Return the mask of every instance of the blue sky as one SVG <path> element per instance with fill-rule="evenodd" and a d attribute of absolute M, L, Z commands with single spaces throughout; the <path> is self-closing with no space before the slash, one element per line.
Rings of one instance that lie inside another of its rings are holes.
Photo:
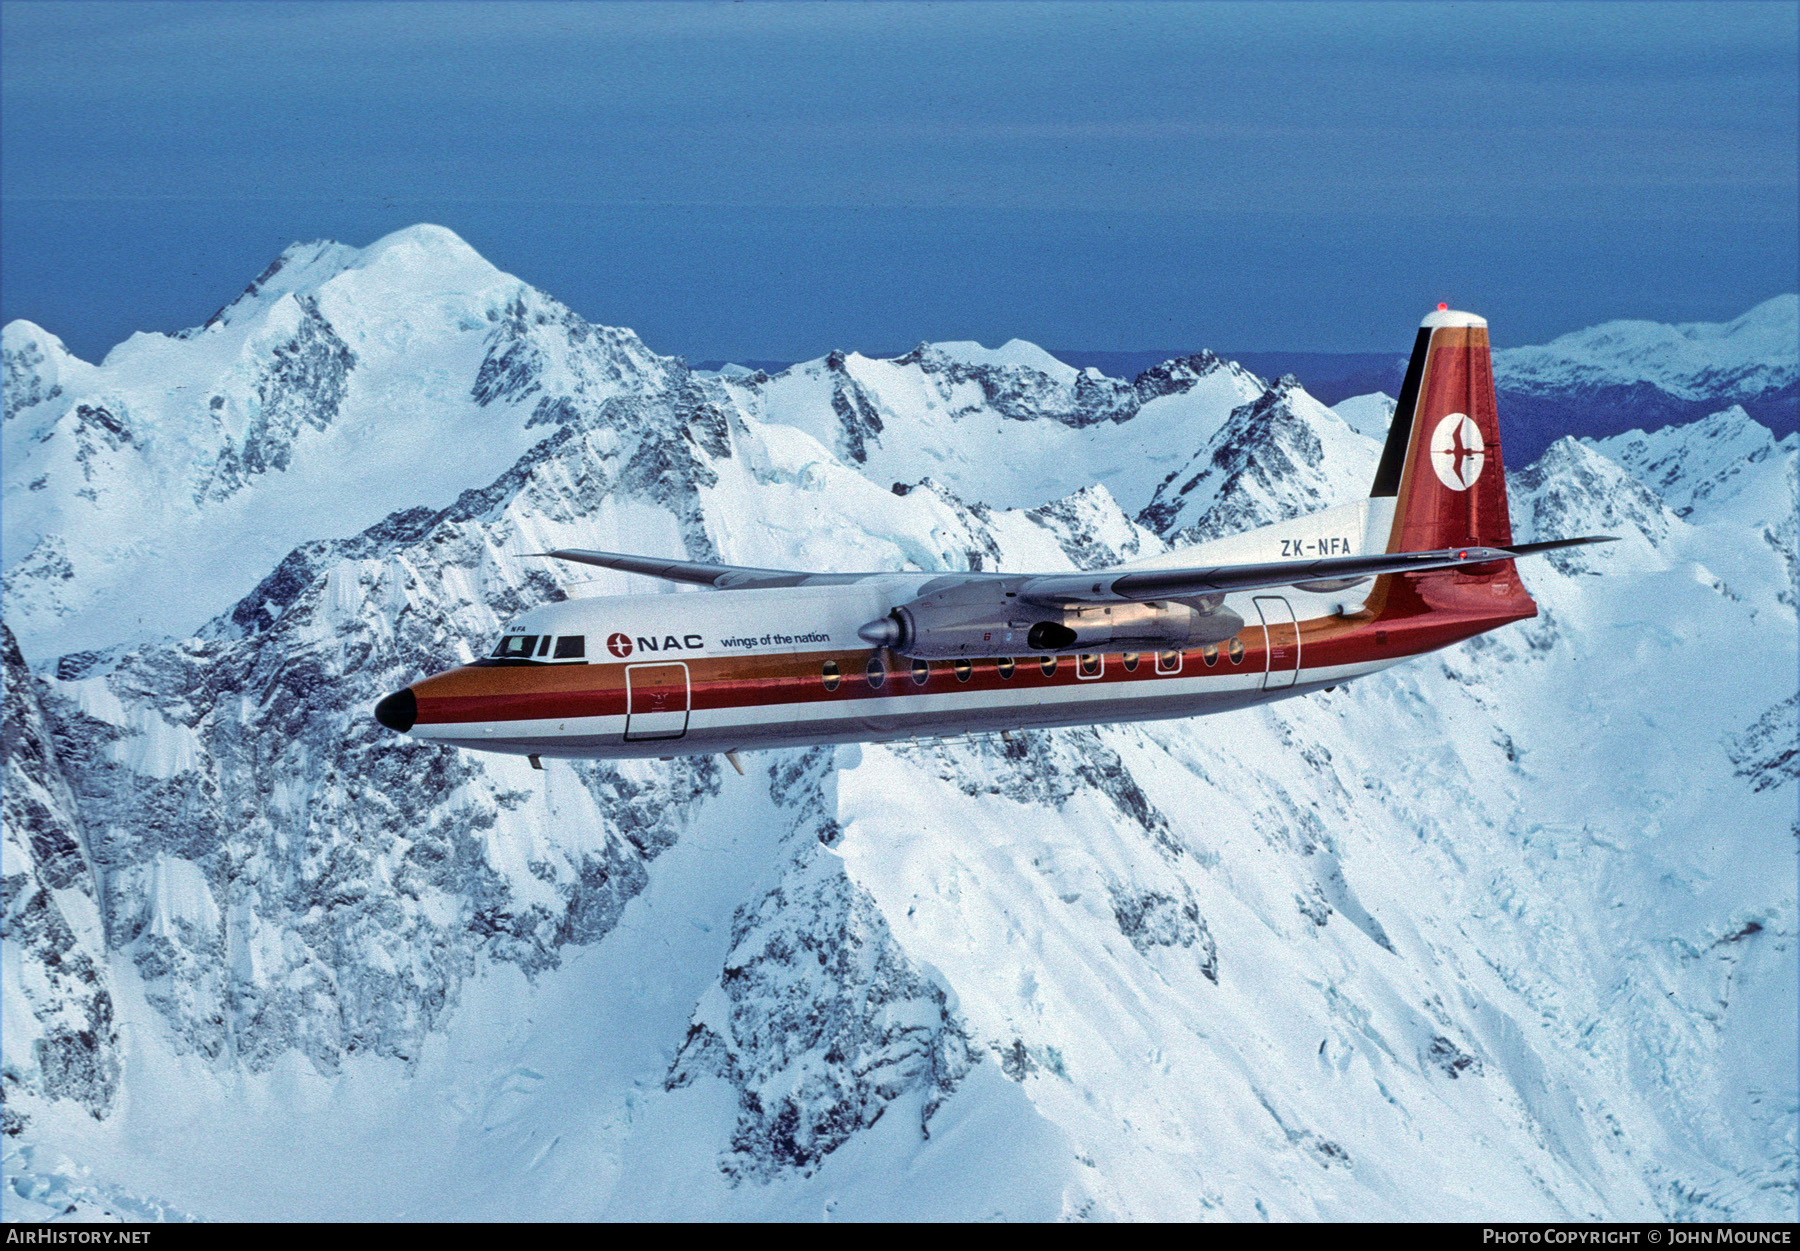
<path fill-rule="evenodd" d="M 171 330 L 203 321 L 291 240 L 328 237 L 359 245 L 418 220 L 451 226 L 489 258 L 601 322 L 633 326 L 658 350 L 711 357 L 802 359 L 836 346 L 895 351 L 923 339 L 1025 337 L 1054 348 L 1403 351 L 1419 313 L 1441 299 L 1488 314 L 1500 344 L 1532 342 L 1612 316 L 1721 320 L 1797 284 L 1797 6 L 1789 3 L 1472 4 L 589 3 L 86 3 L 0 5 L 0 314 L 35 319 L 91 358 L 135 329 Z"/>

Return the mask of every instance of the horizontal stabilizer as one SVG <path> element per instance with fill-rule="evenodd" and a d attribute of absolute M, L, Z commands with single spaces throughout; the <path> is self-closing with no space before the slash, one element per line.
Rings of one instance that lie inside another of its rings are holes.
<path fill-rule="evenodd" d="M 1511 546 L 1507 550 L 1518 556 L 1524 556 L 1583 545 L 1617 541 L 1616 536 L 1589 536 L 1585 537 L 1545 541 Z"/>

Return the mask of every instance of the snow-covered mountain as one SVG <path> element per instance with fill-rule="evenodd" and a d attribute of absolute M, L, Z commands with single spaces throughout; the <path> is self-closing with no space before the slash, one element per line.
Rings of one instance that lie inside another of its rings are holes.
<path fill-rule="evenodd" d="M 1735 404 L 1781 433 L 1794 430 L 1800 410 L 1800 296 L 1786 294 L 1767 300 L 1730 322 L 1672 325 L 1643 321 L 1614 321 L 1562 336 L 1547 344 L 1499 351 L 1494 354 L 1495 379 L 1502 412 L 1509 422 L 1508 446 L 1530 459 L 1563 433 L 1601 436 L 1690 422 Z"/>
<path fill-rule="evenodd" d="M 1767 300 L 1730 322 L 1673 325 L 1633 320 L 1613 321 L 1562 336 L 1545 345 L 1503 350 L 1495 354 L 1495 378 L 1511 387 L 1555 391 L 1648 383 L 1679 398 L 1710 402 L 1725 396 L 1753 398 L 1794 386 L 1799 369 L 1795 358 L 1800 352 L 1800 297 L 1790 293 Z"/>
<path fill-rule="evenodd" d="M 1160 485 L 1139 520 L 1178 546 L 1218 538 L 1262 525 L 1261 517 L 1277 518 L 1318 512 L 1356 496 L 1354 483 L 1372 483 L 1382 444 L 1355 431 L 1339 414 L 1317 403 L 1290 378 L 1283 378 L 1252 403 L 1235 408 L 1215 435 Z"/>
<path fill-rule="evenodd" d="M 1256 401 L 1267 389 L 1262 380 L 1207 352 L 1165 363 L 1127 383 L 1089 370 L 1077 371 L 1032 345 L 1014 341 L 994 350 L 967 343 L 924 344 L 890 361 L 838 353 L 776 374 L 727 379 L 744 407 L 768 421 L 802 428 L 875 481 L 913 482 L 929 476 L 970 501 L 1001 507 L 1032 506 L 1098 482 L 1131 513 L 1147 506 L 1159 485 L 1202 446 L 1237 407 Z"/>
<path fill-rule="evenodd" d="M 543 293 L 495 269 L 446 229 L 420 225 L 359 250 L 328 242 L 293 246 L 204 326 L 173 336 L 138 334 L 96 366 L 73 359 L 47 331 L 23 321 L 6 327 L 4 461 L 6 616 L 31 660 L 138 639 L 187 634 L 237 601 L 294 544 L 325 534 L 348 535 L 397 507 L 446 505 L 461 490 L 492 479 L 538 440 L 619 395 L 675 393 L 689 384 L 683 363 L 653 354 L 629 331 L 591 325 Z M 1101 483 L 1134 514 L 1234 409 L 1263 395 L 1262 381 L 1208 353 L 1156 367 L 1130 383 L 1067 367 L 1036 347 L 1016 341 L 994 350 L 967 343 L 927 344 L 888 362 L 835 353 L 777 374 L 727 377 L 723 402 L 753 418 L 806 431 L 878 483 L 937 481 L 971 503 L 1028 508 Z"/>
<path fill-rule="evenodd" d="M 481 409 L 523 443 L 506 465 L 361 528 L 322 525 L 180 641 L 121 636 L 31 667 L 7 646 L 2 1215 L 276 1217 L 1765 1218 L 1792 1214 L 1796 1163 L 1795 447 L 1733 410 L 1694 426 L 1555 447 L 1511 478 L 1520 539 L 1611 532 L 1624 540 L 1528 567 L 1540 618 L 1328 694 L 1197 721 L 747 756 L 744 777 L 713 759 L 529 765 L 397 739 L 367 716 L 374 698 L 485 643 L 507 616 L 546 599 L 655 585 L 527 557 L 565 544 L 818 568 L 1073 568 L 1147 555 L 1218 529 L 1277 520 L 1367 491 L 1379 403 L 1340 417 L 1300 391 L 1200 357 L 1129 385 L 1049 368 L 1027 345 L 925 347 L 891 362 L 831 357 L 773 378 L 703 378 L 655 357 L 604 387 L 562 362 L 579 326 L 526 318 L 536 348 L 495 369 L 514 391 Z M 1148 467 L 1127 457 L 1134 428 L 1179 449 Z M 63 361 L 34 371 L 41 392 L 89 385 Z"/>
<path fill-rule="evenodd" d="M 419 225 L 359 250 L 328 242 L 293 245 L 206 325 L 175 335 L 137 333 L 95 366 L 73 359 L 53 335 L 25 321 L 4 329 L 4 512 L 7 618 L 32 659 L 137 638 L 187 634 L 245 594 L 295 544 L 324 534 L 351 535 L 399 506 L 444 506 L 466 487 L 490 480 L 577 409 L 639 389 L 668 387 L 684 372 L 679 362 L 653 355 L 631 332 L 592 326 L 549 297 L 497 270 L 446 229 Z"/>

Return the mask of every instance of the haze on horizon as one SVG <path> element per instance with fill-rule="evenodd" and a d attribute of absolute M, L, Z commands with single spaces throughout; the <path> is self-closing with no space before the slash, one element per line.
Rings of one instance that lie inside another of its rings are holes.
<path fill-rule="evenodd" d="M 487 258 L 602 323 L 634 327 L 654 349 L 692 358 L 806 359 L 836 347 L 893 352 L 924 339 L 1028 340 L 1062 350 L 1403 351 L 1420 311 L 1441 299 L 1488 315 L 1501 345 L 1535 342 L 1612 317 L 1722 321 L 1800 283 L 1796 169 L 1800 8 L 1790 4 L 673 4 L 11 3 L 0 6 L 0 316 L 36 320 L 89 360 L 138 329 L 170 331 L 202 322 L 291 241 L 324 237 L 358 245 L 422 220 L 451 227 Z"/>

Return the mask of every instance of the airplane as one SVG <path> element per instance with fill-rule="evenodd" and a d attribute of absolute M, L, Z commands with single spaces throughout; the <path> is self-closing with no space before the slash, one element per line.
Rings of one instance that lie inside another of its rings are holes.
<path fill-rule="evenodd" d="M 386 695 L 373 710 L 380 724 L 425 742 L 540 758 L 636 758 L 723 754 L 742 773 L 739 751 L 1189 717 L 1233 710 L 1323 690 L 1537 614 L 1514 564 L 1519 557 L 1611 539 L 1600 535 L 1515 545 L 1512 541 L 1486 320 L 1442 305 L 1422 320 L 1369 497 L 1313 514 L 1103 570 L 1070 573 L 940 572 L 809 573 L 566 548 L 538 555 L 706 587 L 714 593 L 577 598 L 540 606 L 509 624 L 489 655 Z"/>

